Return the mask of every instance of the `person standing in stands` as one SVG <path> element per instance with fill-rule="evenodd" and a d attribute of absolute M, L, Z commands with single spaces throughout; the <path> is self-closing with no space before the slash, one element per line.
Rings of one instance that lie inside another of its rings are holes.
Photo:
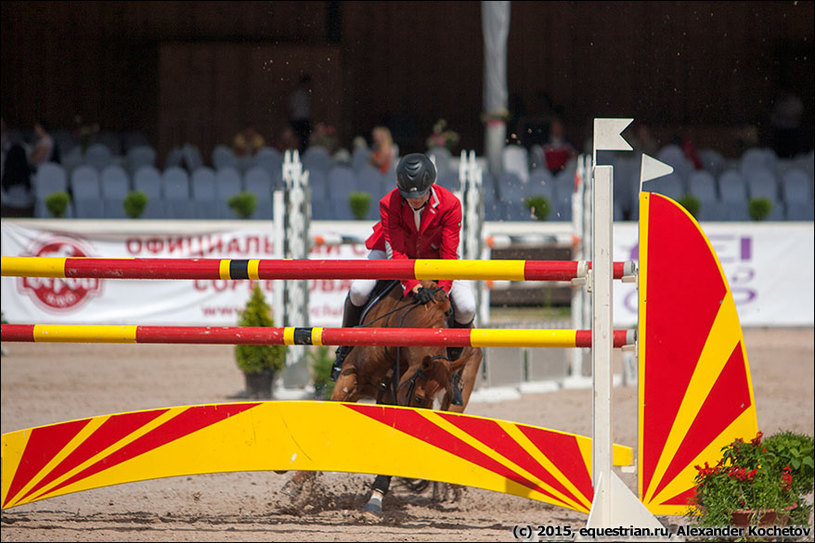
<path fill-rule="evenodd" d="M 35 171 L 45 162 L 54 161 L 55 144 L 53 139 L 46 129 L 42 122 L 37 122 L 34 126 L 34 133 L 37 139 L 28 156 L 28 161 L 32 169 Z"/>
<path fill-rule="evenodd" d="M 376 126 L 372 132 L 372 153 L 370 159 L 371 163 L 383 174 L 388 173 L 395 158 L 395 150 L 391 133 L 387 127 L 383 126 Z"/>
<path fill-rule="evenodd" d="M 305 73 L 300 79 L 297 87 L 289 98 L 289 114 L 290 124 L 295 134 L 299 140 L 299 150 L 301 154 L 305 151 L 309 144 L 311 132 L 311 99 L 312 95 L 311 84 L 311 76 Z"/>
<path fill-rule="evenodd" d="M 457 259 L 462 219 L 462 204 L 450 190 L 435 184 L 437 176 L 435 165 L 425 154 L 413 153 L 401 158 L 396 169 L 396 187 L 380 200 L 380 221 L 374 225 L 374 232 L 365 243 L 370 251 L 368 259 Z M 475 300 L 469 280 L 441 280 L 438 285 L 448 293 L 454 311 L 453 328 L 472 328 L 475 314 Z M 376 284 L 376 280 L 354 280 L 345 302 L 342 327 L 352 327 L 358 325 L 364 309 Z M 419 303 L 428 303 L 433 297 L 433 291 L 422 287 L 419 280 L 402 280 L 403 297 L 412 297 Z M 335 381 L 340 373 L 344 359 L 351 350 L 350 346 L 339 346 L 330 378 Z"/>

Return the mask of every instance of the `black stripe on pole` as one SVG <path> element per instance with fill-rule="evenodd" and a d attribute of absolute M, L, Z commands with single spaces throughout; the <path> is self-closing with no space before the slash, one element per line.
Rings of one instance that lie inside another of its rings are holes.
<path fill-rule="evenodd" d="M 312 345 L 312 328 L 294 328 L 293 339 L 294 345 Z"/>
<path fill-rule="evenodd" d="M 234 280 L 249 279 L 248 270 L 248 266 L 249 260 L 230 260 L 229 269 L 230 278 Z"/>

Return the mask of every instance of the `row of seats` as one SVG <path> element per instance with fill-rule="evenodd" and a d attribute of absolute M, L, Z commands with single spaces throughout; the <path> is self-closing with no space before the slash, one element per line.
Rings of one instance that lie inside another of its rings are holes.
<path fill-rule="evenodd" d="M 813 220 L 815 209 L 813 202 L 813 174 L 807 170 L 803 162 L 781 170 L 762 165 L 742 169 L 735 163 L 716 174 L 704 169 L 687 172 L 687 178 L 678 172 L 646 182 L 642 189 L 663 194 L 677 201 L 689 194 L 699 199 L 700 206 L 697 219 L 703 221 L 749 221 L 749 201 L 754 198 L 766 198 L 772 203 L 768 221 L 797 220 Z M 634 159 L 616 160 L 614 171 L 614 195 L 617 208 L 614 215 L 619 219 L 634 220 L 638 219 L 639 165 Z"/>
<path fill-rule="evenodd" d="M 50 217 L 45 202 L 48 195 L 60 191 L 70 192 L 72 199 L 72 207 L 67 216 L 76 218 L 97 219 L 127 219 L 123 203 L 130 191 L 142 191 L 148 196 L 148 204 L 141 218 L 150 219 L 238 219 L 228 202 L 231 197 L 243 191 L 253 192 L 257 199 L 257 207 L 252 219 L 270 220 L 273 216 L 272 207 L 273 179 L 263 167 L 255 167 L 242 174 L 234 168 L 224 168 L 217 170 L 203 166 L 190 173 L 176 165 L 161 171 L 152 166 L 142 166 L 131 178 L 125 169 L 118 165 L 110 165 L 100 172 L 88 165 L 79 166 L 69 174 L 60 164 L 48 163 L 39 168 L 33 181 L 35 200 L 35 217 Z"/>
<path fill-rule="evenodd" d="M 60 164 L 48 164 L 41 167 L 34 180 L 37 203 L 36 216 L 47 216 L 43 199 L 53 191 L 70 190 L 74 201 L 74 216 L 84 218 L 125 218 L 121 202 L 130 190 L 143 190 L 151 200 L 144 218 L 233 219 L 235 215 L 226 203 L 231 196 L 244 190 L 252 191 L 259 200 L 254 219 L 272 218 L 271 193 L 280 184 L 281 170 L 277 169 L 274 176 L 264 166 L 256 165 L 243 172 L 229 165 L 216 169 L 201 165 L 190 174 L 179 166 L 171 166 L 162 171 L 152 166 L 142 166 L 131 177 L 124 167 L 113 164 L 99 171 L 88 165 L 79 166 L 69 173 Z M 769 220 L 813 220 L 813 177 L 803 170 L 795 167 L 777 178 L 767 169 L 760 168 L 743 173 L 737 169 L 727 169 L 718 177 L 705 170 L 693 170 L 686 182 L 676 173 L 647 182 L 645 190 L 661 193 L 679 201 L 687 193 L 697 196 L 701 204 L 698 219 L 703 221 L 748 220 L 748 203 L 750 198 L 760 196 L 768 197 L 774 203 Z M 512 221 L 535 220 L 525 203 L 529 197 L 541 195 L 549 199 L 552 210 L 547 220 L 562 221 L 572 220 L 571 197 L 574 187 L 574 168 L 570 167 L 554 174 L 543 168 L 533 168 L 525 182 L 517 173 L 505 171 L 497 179 L 484 170 L 484 208 L 486 221 Z M 396 185 L 393 169 L 384 175 L 368 163 L 356 170 L 349 164 L 335 163 L 324 168 L 308 168 L 313 220 L 353 220 L 349 200 L 352 192 L 365 192 L 371 197 L 366 219 L 378 219 L 378 200 Z M 615 162 L 615 220 L 637 220 L 639 166 L 633 158 Z M 459 189 L 458 171 L 449 168 L 439 175 L 438 184 L 454 191 Z"/>

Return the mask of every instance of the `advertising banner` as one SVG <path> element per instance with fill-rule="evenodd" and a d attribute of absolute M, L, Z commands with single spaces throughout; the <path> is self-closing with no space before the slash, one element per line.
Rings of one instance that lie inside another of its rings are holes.
<path fill-rule="evenodd" d="M 2 315 L 9 323 L 235 326 L 250 293 L 254 281 L 200 280 L 116 280 L 2 277 Z M 2 220 L 2 255 L 63 257 L 276 259 L 272 223 L 255 222 L 210 222 L 116 223 L 108 221 L 66 221 Z M 733 294 L 742 326 L 813 326 L 815 319 L 813 305 L 814 263 L 812 223 L 708 223 L 701 225 L 719 259 Z M 343 302 L 350 286 L 350 280 L 309 280 L 309 323 L 274 322 L 276 326 L 341 326 Z M 637 284 L 614 281 L 614 326 L 628 328 L 637 324 Z M 614 223 L 614 261 L 638 260 L 638 232 L 636 223 Z M 314 247 L 309 254 L 311 259 L 366 259 L 367 251 L 362 243 Z M 349 239 L 364 240 L 371 231 L 371 221 L 350 221 L 332 226 L 330 231 L 312 223 L 312 235 L 341 233 Z M 259 281 L 271 307 L 276 287 L 284 287 L 282 281 Z M 687 273 L 693 274 L 693 262 L 686 262 Z M 489 222 L 484 229 L 489 234 Z"/>
<path fill-rule="evenodd" d="M 54 324 L 98 324 L 208 326 L 235 326 L 255 283 L 249 280 L 135 280 L 2 277 L 2 315 L 9 323 Z M 279 257 L 275 251 L 272 223 L 231 223 L 217 227 L 210 223 L 186 223 L 181 231 L 172 233 L 130 232 L 110 232 L 111 223 L 97 222 L 95 226 L 80 222 L 60 221 L 60 229 L 39 227 L 37 221 L 2 221 L 2 256 L 145 258 L 274 259 Z M 350 281 L 336 280 L 310 280 L 310 326 L 340 326 L 344 299 L 350 287 Z M 316 259 L 365 259 L 368 253 L 363 244 L 315 247 L 309 257 Z M 271 307 L 276 288 L 285 286 L 283 281 L 258 281 Z M 348 233 L 363 239 L 370 231 L 370 223 L 349 223 Z M 275 326 L 303 326 L 307 323 L 282 323 L 275 319 Z"/>

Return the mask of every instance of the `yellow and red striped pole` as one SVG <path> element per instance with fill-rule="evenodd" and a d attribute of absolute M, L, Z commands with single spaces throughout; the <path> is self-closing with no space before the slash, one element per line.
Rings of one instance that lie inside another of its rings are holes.
<path fill-rule="evenodd" d="M 418 259 L 414 260 L 339 260 L 211 259 L 111 258 L 1 257 L 2 276 L 74 278 L 124 279 L 239 280 L 247 279 L 256 280 L 356 279 L 441 280 L 467 279 L 472 280 L 567 281 L 585 276 L 592 264 L 582 261 L 483 260 Z M 621 279 L 626 273 L 626 262 L 615 262 L 613 266 L 614 279 Z"/>
<path fill-rule="evenodd" d="M 590 348 L 592 344 L 591 330 L 487 329 L 422 328 L 333 328 L 311 327 L 209 327 L 110 325 L 96 325 L 2 324 L 2 340 L 12 342 L 114 343 L 210 344 L 325 345 L 418 346 L 527 347 Z M 618 348 L 635 343 L 635 330 L 614 330 L 614 346 Z"/>

